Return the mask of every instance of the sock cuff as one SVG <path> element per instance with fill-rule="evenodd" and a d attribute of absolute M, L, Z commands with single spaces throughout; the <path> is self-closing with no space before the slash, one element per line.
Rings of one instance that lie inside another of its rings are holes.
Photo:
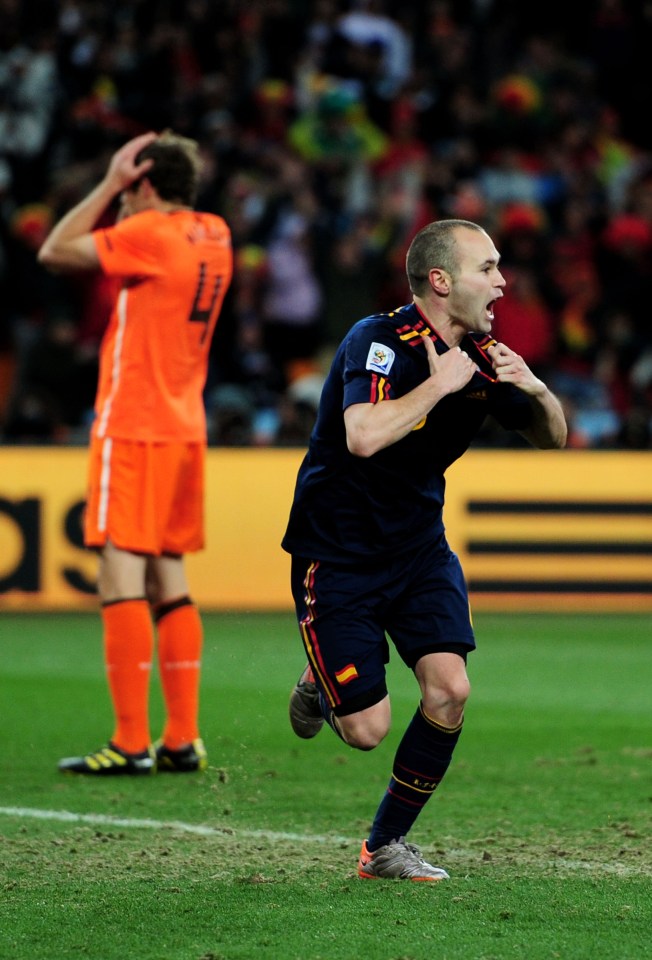
<path fill-rule="evenodd" d="M 146 596 L 134 596 L 132 597 L 122 597 L 110 600 L 104 601 L 100 604 L 102 609 L 128 603 L 148 603 Z"/>
<path fill-rule="evenodd" d="M 459 724 L 453 727 L 446 726 L 436 721 L 427 714 L 423 706 L 423 702 L 419 704 L 419 712 L 427 724 L 433 727 L 438 731 L 446 734 L 455 735 L 459 733 L 463 726 L 464 720 L 463 716 Z"/>
<path fill-rule="evenodd" d="M 175 610 L 187 606 L 193 606 L 193 602 L 188 594 L 183 596 L 157 605 L 153 612 L 154 621 L 157 623 L 164 617 Z"/>

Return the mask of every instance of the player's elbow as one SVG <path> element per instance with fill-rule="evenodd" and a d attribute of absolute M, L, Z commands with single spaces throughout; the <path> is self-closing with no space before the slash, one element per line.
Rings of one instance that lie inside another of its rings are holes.
<path fill-rule="evenodd" d="M 51 272 L 58 272 L 62 270 L 63 266 L 60 259 L 57 255 L 56 250 L 46 241 L 37 253 L 38 263 Z"/>
<path fill-rule="evenodd" d="M 352 455 L 363 459 L 370 457 L 373 451 L 367 446 L 358 442 L 347 439 L 347 448 Z"/>
<path fill-rule="evenodd" d="M 37 252 L 37 260 L 44 268 L 51 269 L 54 265 L 54 259 L 46 242 Z"/>
<path fill-rule="evenodd" d="M 378 451 L 379 447 L 374 441 L 373 437 L 365 430 L 357 430 L 351 431 L 347 430 L 346 438 L 348 451 L 354 456 L 365 459 L 370 457 Z"/>
<path fill-rule="evenodd" d="M 562 449 L 566 446 L 567 438 L 567 429 L 565 426 L 554 432 L 521 431 L 523 437 L 535 448 L 541 450 L 547 450 Z"/>
<path fill-rule="evenodd" d="M 356 404 L 345 409 L 344 420 L 347 448 L 353 456 L 365 459 L 372 456 L 387 445 L 388 439 L 382 425 L 382 416 L 379 421 L 379 407 L 371 404 Z"/>
<path fill-rule="evenodd" d="M 566 444 L 566 440 L 559 437 L 543 437 L 545 438 L 540 438 L 532 444 L 539 450 L 555 450 L 564 448 Z"/>
<path fill-rule="evenodd" d="M 568 430 L 565 420 L 560 420 L 544 439 L 544 444 L 542 444 L 541 449 L 561 449 L 566 446 Z"/>

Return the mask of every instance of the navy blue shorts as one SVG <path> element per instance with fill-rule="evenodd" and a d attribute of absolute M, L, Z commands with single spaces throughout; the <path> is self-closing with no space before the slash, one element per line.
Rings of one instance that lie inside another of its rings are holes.
<path fill-rule="evenodd" d="M 413 669 L 420 657 L 432 652 L 452 651 L 464 656 L 475 647 L 466 583 L 458 558 L 452 551 L 444 552 L 428 548 L 391 562 L 360 564 L 350 567 L 292 556 L 292 590 L 299 624 L 305 649 L 320 689 L 336 715 L 347 715 L 366 708 L 383 699 L 387 692 L 385 667 L 389 660 L 388 637 L 407 666 Z"/>

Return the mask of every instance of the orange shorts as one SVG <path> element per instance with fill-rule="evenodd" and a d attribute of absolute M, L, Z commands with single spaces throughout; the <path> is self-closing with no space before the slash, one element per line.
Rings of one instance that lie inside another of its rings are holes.
<path fill-rule="evenodd" d="M 200 550 L 204 545 L 204 477 L 205 447 L 204 443 L 146 442 L 95 437 L 91 440 L 87 499 L 84 520 L 84 541 L 88 547 L 101 547 L 109 540 L 118 548 L 138 553 L 157 555 L 168 554 L 179 555 Z"/>

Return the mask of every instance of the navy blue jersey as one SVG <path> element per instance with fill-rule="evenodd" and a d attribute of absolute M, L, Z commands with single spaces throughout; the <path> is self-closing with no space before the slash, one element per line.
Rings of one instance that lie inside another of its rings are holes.
<path fill-rule="evenodd" d="M 429 334 L 439 355 L 449 349 L 413 303 L 392 312 L 368 317 L 354 325 L 340 345 L 323 388 L 319 411 L 306 456 L 299 470 L 288 526 L 281 546 L 293 555 L 345 564 L 368 558 L 382 559 L 417 549 L 422 543 L 441 541 L 442 550 L 447 550 L 442 517 L 446 469 L 465 452 L 489 413 L 508 429 L 524 429 L 531 423 L 531 409 L 527 396 L 513 386 L 496 382 L 485 348 L 495 341 L 484 335 L 468 335 L 460 345 L 480 368 L 462 390 L 444 397 L 406 437 L 367 458 L 353 456 L 347 449 L 343 411 L 351 404 L 388 401 L 407 394 L 431 375 L 422 335 Z"/>

